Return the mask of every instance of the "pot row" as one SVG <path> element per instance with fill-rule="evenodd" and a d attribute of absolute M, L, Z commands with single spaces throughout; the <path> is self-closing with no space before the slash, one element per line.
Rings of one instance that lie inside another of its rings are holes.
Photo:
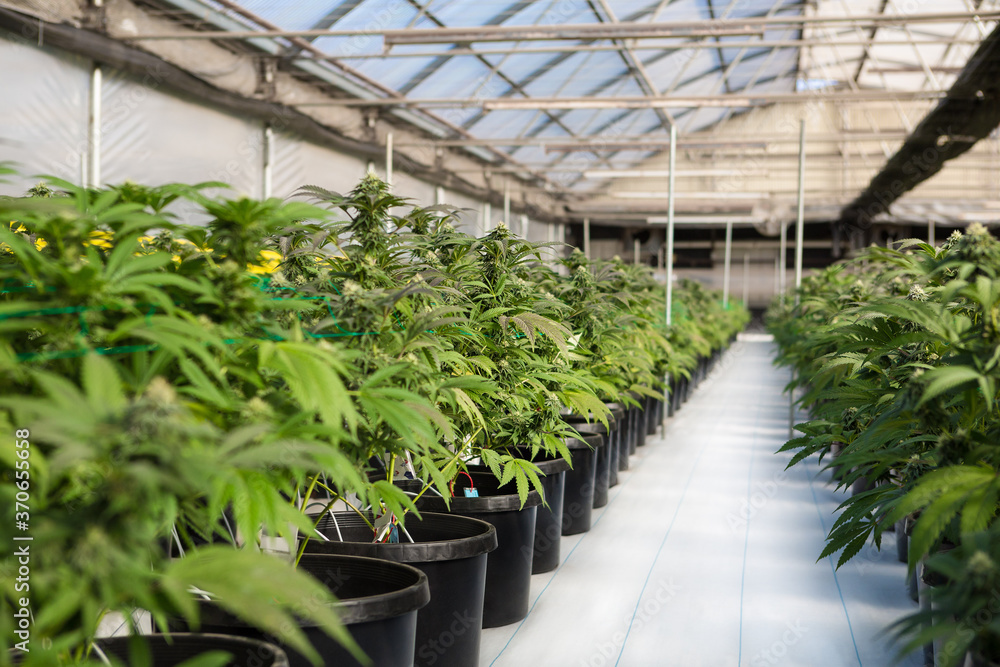
<path fill-rule="evenodd" d="M 560 562 L 560 537 L 590 531 L 593 510 L 608 504 L 608 490 L 619 483 L 618 473 L 629 469 L 629 457 L 645 444 L 667 414 L 673 414 L 687 400 L 690 390 L 708 374 L 718 355 L 701 361 L 692 376 L 673 383 L 669 402 L 635 395 L 631 396 L 642 407 L 608 403 L 612 415 L 606 424 L 589 422 L 580 415 L 565 416 L 582 437 L 566 440 L 573 466 L 561 458 L 534 458 L 541 471 L 546 504 L 535 490 L 522 506 L 515 490 L 502 486 L 489 469 L 470 466 L 470 475 L 457 478 L 449 507 L 441 497 L 422 496 L 416 503 L 422 514 L 408 517 L 398 543 L 372 543 L 369 523 L 355 512 L 328 512 L 317 524 L 318 537 L 309 540 L 299 566 L 326 585 L 338 597 L 340 617 L 357 644 L 377 667 L 447 666 L 478 667 L 482 629 L 517 623 L 528 614 L 531 575 L 555 570 Z M 308 659 L 206 601 L 201 604 L 201 634 L 176 632 L 169 643 L 160 635 L 153 638 L 154 667 L 172 664 L 213 647 L 233 654 L 230 664 L 238 666 L 309 667 Z M 360 665 L 349 651 L 317 628 L 303 627 L 306 636 L 329 667 Z M 128 638 L 100 639 L 100 647 L 121 657 L 128 655 Z M 417 493 L 423 486 L 417 479 L 396 481 L 406 492 Z M 475 488 L 478 497 L 464 497 L 464 488 Z"/>

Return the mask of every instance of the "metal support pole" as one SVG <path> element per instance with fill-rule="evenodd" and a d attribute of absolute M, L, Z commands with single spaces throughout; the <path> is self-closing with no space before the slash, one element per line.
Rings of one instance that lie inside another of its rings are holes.
<path fill-rule="evenodd" d="M 511 223 L 510 216 L 510 202 L 509 183 L 505 180 L 504 187 L 504 215 L 503 219 L 505 223 L 509 228 Z"/>
<path fill-rule="evenodd" d="M 789 389 L 789 422 L 788 439 L 791 440 L 794 436 L 795 408 L 795 394 L 794 389 Z M 791 371 L 791 382 L 795 382 L 795 372 L 793 368 Z"/>
<path fill-rule="evenodd" d="M 638 238 L 633 239 L 633 263 L 637 266 L 640 262 L 640 250 L 641 244 Z"/>
<path fill-rule="evenodd" d="M 271 125 L 265 125 L 263 136 L 263 163 L 262 186 L 262 197 L 265 199 L 272 197 L 273 187 L 273 169 L 274 147 L 274 134 Z"/>
<path fill-rule="evenodd" d="M 927 232 L 928 240 L 928 244 L 932 246 L 936 246 L 936 223 L 931 219 L 928 223 Z"/>
<path fill-rule="evenodd" d="M 779 292 L 779 283 L 780 263 L 779 258 L 775 256 L 774 263 L 774 295 L 777 295 Z"/>
<path fill-rule="evenodd" d="M 393 133 L 389 132 L 386 136 L 386 183 L 391 186 L 393 183 Z"/>
<path fill-rule="evenodd" d="M 102 70 L 100 66 L 95 64 L 92 69 L 89 96 L 88 133 L 89 156 L 87 172 L 87 181 L 85 185 L 92 187 L 99 187 L 101 179 L 101 140 L 102 96 Z"/>
<path fill-rule="evenodd" d="M 674 252 L 674 212 L 676 157 L 676 125 L 671 123 L 670 130 L 668 176 L 668 201 L 665 263 L 666 267 L 666 324 L 669 328 L 672 323 L 672 291 Z"/>
<path fill-rule="evenodd" d="M 787 225 L 783 220 L 781 223 L 779 251 L 780 255 L 779 259 L 780 263 L 779 276 L 779 299 L 783 305 L 787 292 Z"/>
<path fill-rule="evenodd" d="M 590 222 L 589 218 L 584 218 L 583 223 L 583 248 L 584 254 L 587 259 L 591 259 L 591 250 L 590 227 Z"/>
<path fill-rule="evenodd" d="M 799 290 L 801 286 L 804 237 L 804 197 L 805 175 L 805 133 L 806 123 L 803 118 L 800 122 L 799 168 L 796 234 L 795 271 L 795 285 L 796 291 L 795 304 L 799 304 Z"/>
<path fill-rule="evenodd" d="M 732 239 L 732 235 L 733 225 L 732 221 L 727 221 L 726 226 L 725 261 L 724 265 L 723 294 L 723 307 L 728 309 L 730 289 L 731 265 Z"/>
<path fill-rule="evenodd" d="M 529 219 L 527 215 L 523 214 L 520 217 L 520 233 L 522 237 L 526 240 L 528 239 L 529 227 Z"/>
<path fill-rule="evenodd" d="M 443 187 L 437 186 L 435 189 L 435 205 L 441 205 L 445 203 L 445 192 Z"/>
<path fill-rule="evenodd" d="M 743 259 L 743 303 L 744 307 L 748 307 L 749 297 L 749 266 L 750 268 L 749 254 L 744 254 Z"/>
<path fill-rule="evenodd" d="M 483 217 L 483 230 L 484 234 L 488 233 L 492 228 L 492 214 L 491 203 L 487 201 L 488 202 L 484 202 L 482 211 Z"/>

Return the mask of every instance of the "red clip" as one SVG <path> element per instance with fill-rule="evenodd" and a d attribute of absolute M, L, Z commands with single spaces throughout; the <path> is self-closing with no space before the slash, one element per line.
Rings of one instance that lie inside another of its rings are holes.
<path fill-rule="evenodd" d="M 469 480 L 470 484 L 469 488 L 475 489 L 473 479 L 469 473 L 465 471 L 460 471 L 458 475 L 465 475 Z M 455 479 L 450 482 L 449 489 L 452 497 L 454 497 L 454 492 L 453 488 Z"/>

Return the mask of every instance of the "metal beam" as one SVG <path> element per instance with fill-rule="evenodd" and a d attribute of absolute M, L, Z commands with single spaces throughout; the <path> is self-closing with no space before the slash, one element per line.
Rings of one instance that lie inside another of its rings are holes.
<path fill-rule="evenodd" d="M 462 47 L 442 50 L 385 52 L 357 54 L 335 58 L 340 61 L 375 59 L 456 57 L 461 56 L 500 56 L 513 53 L 522 54 L 561 54 L 607 52 L 618 51 L 621 47 L 601 44 L 567 44 L 558 46 L 536 46 L 524 45 L 475 49 Z M 812 46 L 831 47 L 870 47 L 876 44 L 880 46 L 908 46 L 915 42 L 908 40 L 876 40 L 862 39 L 849 41 L 807 38 L 803 39 L 761 41 L 726 41 L 723 48 L 771 49 L 778 48 L 800 48 Z M 653 51 L 657 52 L 696 49 L 716 49 L 716 42 L 687 41 L 678 43 L 648 45 L 636 44 L 629 47 L 635 52 Z M 954 38 L 942 36 L 916 40 L 916 44 L 937 44 L 974 46 L 979 44 L 980 40 Z M 127 39 L 160 39 L 154 36 L 138 36 Z M 180 35 L 175 39 L 186 39 Z"/>
<path fill-rule="evenodd" d="M 583 144 L 575 142 L 554 142 L 541 145 L 547 153 L 579 152 L 618 151 L 628 150 L 643 151 L 652 151 L 669 148 L 671 142 L 660 140 L 636 141 L 596 141 L 590 144 Z M 727 143 L 720 143 L 689 141 L 682 145 L 677 143 L 678 148 L 684 150 L 704 150 L 742 148 L 763 150 L 767 148 L 767 143 L 762 141 L 731 141 Z"/>
<path fill-rule="evenodd" d="M 483 56 L 478 56 L 477 60 L 490 71 L 490 76 L 483 80 L 473 95 L 478 95 L 483 86 L 487 83 L 490 77 L 495 76 L 504 81 L 509 87 L 508 94 L 515 92 L 527 96 L 523 83 L 516 81 L 501 71 L 502 66 L 506 61 L 508 55 L 496 63 L 492 63 Z M 408 81 L 405 85 L 399 88 L 398 92 L 402 95 L 407 95 L 424 81 L 442 68 L 451 60 L 453 56 L 445 55 L 436 58 Z M 410 4 L 416 7 L 432 22 L 439 27 L 444 27 L 444 23 L 428 10 L 430 3 L 421 7 L 415 0 L 409 0 Z M 485 25 L 499 25 L 507 15 L 506 10 L 490 18 Z M 563 130 L 572 135 L 572 130 L 564 124 L 550 112 L 545 113 Z M 515 11 L 520 11 L 527 3 L 523 0 L 514 6 Z M 465 124 L 465 129 L 469 128 L 475 124 L 476 118 Z"/>
<path fill-rule="evenodd" d="M 152 33 L 132 37 L 140 40 L 235 39 L 293 37 L 337 37 L 382 35 L 385 46 L 423 44 L 616 39 L 651 39 L 736 36 L 762 33 L 766 27 L 815 24 L 855 26 L 892 25 L 899 26 L 920 23 L 960 22 L 972 20 L 993 21 L 1000 20 L 1000 11 L 880 15 L 882 14 L 846 17 L 828 16 L 782 16 L 649 23 L 625 22 L 614 24 L 594 24 L 535 26 L 495 26 L 416 29 L 377 29 L 367 28 L 340 30 L 309 29 L 301 30 L 265 30 L 203 31 L 191 33 Z"/>
<path fill-rule="evenodd" d="M 671 146 L 669 150 L 669 159 L 667 223 L 665 264 L 666 268 L 666 326 L 672 326 L 672 291 L 674 254 L 675 214 L 675 185 L 676 163 L 676 147 L 674 143 L 676 139 L 676 125 L 671 125 L 670 130 Z"/>
<path fill-rule="evenodd" d="M 728 310 L 730 286 L 731 264 L 733 220 L 726 220 L 726 233 L 723 288 L 723 307 Z"/>
<path fill-rule="evenodd" d="M 629 71 L 633 73 L 633 78 L 646 95 L 659 96 L 660 92 L 647 71 L 642 60 L 636 54 L 625 40 L 619 40 L 618 43 L 621 48 L 619 54 Z M 607 0 L 597 0 L 606 15 L 609 22 L 616 25 L 621 24 Z M 674 124 L 674 120 L 666 109 L 657 109 L 656 112 L 661 121 L 662 126 L 667 128 Z M 602 22 L 606 19 L 598 13 L 592 2 L 588 2 L 597 19 Z"/>
<path fill-rule="evenodd" d="M 795 278 L 796 295 L 794 303 L 799 304 L 799 291 L 801 287 L 803 262 L 804 226 L 805 191 L 806 130 L 806 122 L 803 118 L 800 122 L 800 139 L 797 208 L 796 229 Z"/>
<path fill-rule="evenodd" d="M 291 43 L 315 55 L 315 61 L 308 59 L 293 59 L 296 68 L 357 98 L 375 98 L 379 95 L 395 96 L 399 94 L 391 89 L 333 58 L 304 39 L 292 38 Z M 434 136 L 444 136 L 450 132 L 466 138 L 472 137 L 465 129 L 425 110 L 399 108 L 389 111 L 392 115 Z M 171 4 L 195 15 L 211 21 L 212 25 L 235 29 L 243 25 L 198 0 L 166 0 Z M 278 26 L 252 12 L 233 0 L 216 0 L 220 5 L 266 29 L 258 33 L 277 30 Z M 514 165 L 518 164 L 516 158 L 491 148 L 483 149 L 471 147 L 466 151 L 482 160 L 498 158 Z M 250 43 L 270 54 L 280 54 L 284 49 L 280 43 L 267 39 L 253 39 Z M 552 188 L 559 187 L 540 173 L 534 176 Z M 335 63 L 335 68 L 323 66 L 322 61 Z"/>
<path fill-rule="evenodd" d="M 464 140 L 454 140 L 450 139 L 402 142 L 397 142 L 396 147 L 446 147 L 491 146 L 511 147 L 518 146 L 537 146 L 535 147 L 574 145 L 578 142 L 583 148 L 593 144 L 604 145 L 609 143 L 622 144 L 633 142 L 638 146 L 659 142 L 668 142 L 666 135 L 620 135 L 613 137 L 594 135 L 572 140 L 568 137 L 495 137 Z M 760 135 L 754 134 L 752 143 L 737 137 L 728 137 L 724 135 L 715 135 L 703 137 L 696 135 L 689 135 L 678 139 L 678 148 L 682 150 L 690 146 L 698 147 L 719 145 L 731 147 L 736 143 L 744 144 L 751 143 L 756 146 L 763 142 L 768 144 L 781 143 L 798 143 L 798 138 L 787 135 Z M 906 130 L 898 129 L 880 132 L 876 134 L 864 131 L 846 131 L 841 133 L 818 135 L 809 139 L 811 143 L 831 143 L 869 141 L 877 141 L 881 139 L 893 139 L 902 140 L 910 136 Z"/>
<path fill-rule="evenodd" d="M 703 36 L 726 36 L 726 31 L 744 31 L 748 29 L 819 24 L 830 26 L 885 25 L 902 26 L 920 23 L 958 22 L 972 20 L 1000 20 L 1000 11 L 977 12 L 904 13 L 896 15 L 876 14 L 854 16 L 802 15 L 705 20 L 639 23 L 558 25 L 546 26 L 503 26 L 392 30 L 381 31 L 386 45 L 449 43 L 474 43 L 502 41 L 536 41 L 598 39 L 656 39 L 691 36 L 692 32 L 701 31 Z"/>
<path fill-rule="evenodd" d="M 776 103 L 861 102 L 879 102 L 937 100 L 946 96 L 947 90 L 896 91 L 860 90 L 859 91 L 786 93 L 782 92 L 756 92 L 702 96 L 639 97 L 635 96 L 611 97 L 519 98 L 424 98 L 332 99 L 320 102 L 304 102 L 294 105 L 300 107 L 323 106 L 363 107 L 387 107 L 397 106 L 431 108 L 481 108 L 492 111 L 506 110 L 561 109 L 633 109 L 731 107 L 750 107 Z"/>

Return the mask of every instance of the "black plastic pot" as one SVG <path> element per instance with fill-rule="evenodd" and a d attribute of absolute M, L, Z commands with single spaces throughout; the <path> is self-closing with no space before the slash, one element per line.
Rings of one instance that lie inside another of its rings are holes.
<path fill-rule="evenodd" d="M 674 379 L 672 386 L 673 391 L 671 396 L 672 402 L 672 414 L 674 414 L 681 409 L 685 399 L 687 379 L 682 376 Z"/>
<path fill-rule="evenodd" d="M 618 484 L 618 472 L 628 470 L 629 466 L 630 444 L 634 425 L 626 405 L 616 403 L 606 403 L 605 405 L 612 411 L 616 420 L 613 438 L 617 445 L 612 452 L 612 463 L 618 463 L 610 468 L 609 479 L 609 486 L 612 487 Z"/>
<path fill-rule="evenodd" d="M 372 543 L 372 531 L 361 517 L 353 512 L 337 512 L 333 518 L 328 513 L 316 527 L 329 541 L 312 538 L 306 545 L 306 552 L 371 557 L 411 565 L 426 574 L 430 593 L 430 602 L 417 613 L 414 665 L 426 666 L 444 664 L 459 667 L 478 667 L 488 554 L 498 547 L 496 529 L 488 522 L 459 515 L 427 512 L 406 518 L 405 527 L 413 543 L 401 534 L 399 543 Z"/>
<path fill-rule="evenodd" d="M 630 454 L 634 455 L 637 448 L 645 445 L 646 436 L 648 427 L 646 415 L 647 397 L 641 394 L 633 393 L 632 396 L 639 405 L 631 407 L 630 410 L 633 414 L 632 440 L 630 444 Z"/>
<path fill-rule="evenodd" d="M 665 406 L 667 413 L 667 417 L 673 417 L 675 412 L 677 392 L 677 380 L 671 377 L 667 377 L 667 393 L 665 402 Z"/>
<path fill-rule="evenodd" d="M 612 462 L 614 465 L 614 478 L 617 483 L 617 448 L 616 431 L 617 421 L 615 417 L 616 413 L 612 411 L 612 416 L 608 418 L 607 427 L 601 422 L 590 423 L 586 421 L 587 417 L 571 414 L 562 416 L 564 420 L 571 424 L 581 435 L 592 434 L 598 434 L 603 436 L 601 445 L 596 450 L 594 493 L 593 508 L 600 508 L 608 503 L 608 491 L 611 485 Z"/>
<path fill-rule="evenodd" d="M 594 501 L 597 455 L 599 449 L 603 447 L 605 435 L 595 434 L 581 434 L 582 438 L 567 438 L 565 442 L 571 453 L 572 469 L 565 472 L 564 494 L 562 516 L 562 535 L 567 536 L 590 531 Z M 607 488 L 605 484 L 604 491 L 606 503 Z"/>
<path fill-rule="evenodd" d="M 533 551 L 532 574 L 550 572 L 558 567 L 560 560 L 560 550 L 566 474 L 570 469 L 570 463 L 561 457 L 548 456 L 541 452 L 532 460 L 530 448 L 518 448 L 519 457 L 532 461 L 545 475 L 541 480 L 544 493 L 544 504 L 539 507 L 537 512 Z"/>
<path fill-rule="evenodd" d="M 645 431 L 646 437 L 655 436 L 658 426 L 662 421 L 662 411 L 663 401 L 650 397 L 646 397 L 644 415 Z M 646 439 L 644 437 L 644 445 Z"/>
<path fill-rule="evenodd" d="M 362 650 L 378 667 L 413 667 L 417 611 L 428 603 L 430 597 L 427 578 L 421 571 L 411 566 L 379 559 L 351 556 L 316 554 L 304 554 L 299 563 L 299 569 L 306 571 L 328 587 L 338 598 L 336 608 L 343 623 Z M 208 632 L 269 640 L 262 633 L 210 602 L 200 602 L 201 628 Z M 340 667 L 361 666 L 341 645 L 315 626 L 302 626 L 305 636 L 322 657 L 323 664 Z M 290 647 L 279 645 L 287 654 L 291 667 L 313 667 L 306 658 Z"/>
<path fill-rule="evenodd" d="M 236 636 L 215 634 L 175 632 L 170 635 L 156 634 L 134 637 L 123 636 L 97 639 L 95 643 L 110 658 L 116 658 L 119 663 L 127 666 L 140 664 L 144 667 L 172 667 L 209 651 L 222 651 L 231 655 L 226 667 L 288 667 L 289 661 L 284 651 L 274 644 Z M 141 652 L 143 643 L 150 654 L 151 661 L 132 662 L 130 657 L 132 641 L 139 642 L 137 647 Z M 25 654 L 19 651 L 13 654 L 13 664 L 20 664 Z"/>
<path fill-rule="evenodd" d="M 498 548 L 488 555 L 483 617 L 483 628 L 497 627 L 516 622 L 524 618 L 528 611 L 534 536 L 537 510 L 542 498 L 532 489 L 522 509 L 513 481 L 501 488 L 497 479 L 491 472 L 470 472 L 475 487 L 480 497 L 464 497 L 464 489 L 470 486 L 468 478 L 463 474 L 456 479 L 450 511 L 442 498 L 425 494 L 416 504 L 421 511 L 448 512 L 487 521 L 496 528 Z"/>
<path fill-rule="evenodd" d="M 908 551 L 909 533 L 907 532 L 906 519 L 905 517 L 896 521 L 895 528 L 895 533 L 897 552 L 897 560 L 902 563 L 908 563 Z"/>

